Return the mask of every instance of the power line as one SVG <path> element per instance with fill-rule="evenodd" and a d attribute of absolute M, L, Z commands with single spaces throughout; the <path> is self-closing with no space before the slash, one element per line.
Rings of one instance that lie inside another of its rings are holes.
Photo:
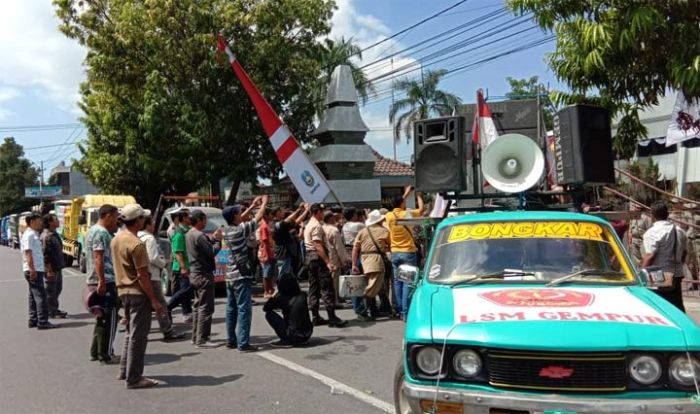
<path fill-rule="evenodd" d="M 65 143 L 48 145 L 24 148 L 25 151 L 37 150 L 38 149 L 52 148 L 70 146 L 75 145 L 83 141 L 81 140 L 76 140 L 78 141 L 69 142 Z"/>
<path fill-rule="evenodd" d="M 415 28 L 455 8 L 469 0 L 461 0 L 454 4 L 408 27 L 386 38 L 368 46 L 361 50 L 357 54 L 363 53 L 367 50 L 377 46 L 384 43 L 389 40 L 394 38 Z M 351 54 L 348 58 L 352 56 Z"/>
<path fill-rule="evenodd" d="M 82 123 L 63 123 L 61 124 L 48 124 L 30 125 L 16 126 L 0 127 L 0 132 L 10 132 L 43 131 L 69 129 L 78 128 L 76 127 L 82 126 Z"/>

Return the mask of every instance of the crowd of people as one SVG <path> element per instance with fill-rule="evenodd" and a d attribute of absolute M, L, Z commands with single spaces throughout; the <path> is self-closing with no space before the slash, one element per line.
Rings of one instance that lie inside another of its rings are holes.
<path fill-rule="evenodd" d="M 348 322 L 339 318 L 335 310 L 346 305 L 338 294 L 341 274 L 365 274 L 368 282 L 363 296 L 352 298 L 351 304 L 359 322 L 366 322 L 381 317 L 406 319 L 412 288 L 397 278 L 399 265 L 419 265 L 419 247 L 411 227 L 398 222 L 403 219 L 423 216 L 425 208 L 422 196 L 417 193 L 417 209 L 406 209 L 406 201 L 414 189 L 407 187 L 402 195 L 394 198 L 392 211 L 329 208 L 322 204 L 302 204 L 294 211 L 268 208 L 268 196 L 257 197 L 251 203 L 227 206 L 221 212 L 226 224 L 211 234 L 205 234 L 208 217 L 202 209 L 178 209 L 170 214 L 173 225 L 167 232 L 171 241 L 173 294 L 168 301 L 163 295 L 162 274 L 168 264 L 154 235 L 155 225 L 151 212 L 134 203 L 121 208 L 106 204 L 99 208 L 97 221 L 85 235 L 86 285 L 83 297 L 86 308 L 96 317 L 88 354 L 91 361 L 119 365 L 119 377 L 130 390 L 155 386 L 157 381 L 143 376 L 144 360 L 153 312 L 165 341 L 182 340 L 187 335 L 174 329 L 172 311 L 181 306 L 184 321 L 192 325 L 191 343 L 200 350 L 224 346 L 244 353 L 258 350 L 250 342 L 253 308 L 252 290 L 259 262 L 261 270 L 265 319 L 279 338 L 271 346 L 290 347 L 306 343 L 317 326 L 344 328 Z M 68 317 L 59 307 L 64 262 L 56 215 L 35 213 L 26 218 L 28 229 L 22 237 L 23 270 L 29 285 L 29 327 L 43 330 L 59 327 L 48 320 Z M 210 340 L 215 303 L 214 275 L 216 255 L 225 246 L 229 251 L 225 275 L 227 295 L 225 315 L 227 339 L 225 344 Z M 125 332 L 121 356 L 116 355 L 113 345 L 119 323 L 120 308 Z M 308 293 L 302 290 L 299 281 L 308 277 Z M 328 317 L 321 317 L 321 302 Z"/>

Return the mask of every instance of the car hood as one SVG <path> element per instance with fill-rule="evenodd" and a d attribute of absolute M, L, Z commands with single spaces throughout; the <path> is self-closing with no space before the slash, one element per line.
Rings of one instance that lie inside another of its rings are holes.
<path fill-rule="evenodd" d="M 512 285 L 508 286 L 456 287 L 430 285 L 419 289 L 412 305 L 407 328 L 407 340 L 422 342 L 429 334 L 431 342 L 442 343 L 447 336 L 447 343 L 517 349 L 598 351 L 621 350 L 673 350 L 700 349 L 700 337 L 698 327 L 684 314 L 654 293 L 641 286 L 629 287 L 555 287 Z M 430 319 L 430 327 L 420 323 L 426 316 Z"/>

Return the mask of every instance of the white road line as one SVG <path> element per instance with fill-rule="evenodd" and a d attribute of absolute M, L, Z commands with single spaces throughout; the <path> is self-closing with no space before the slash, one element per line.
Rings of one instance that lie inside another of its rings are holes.
<path fill-rule="evenodd" d="M 365 393 L 317 372 L 288 360 L 268 352 L 260 352 L 255 354 L 272 362 L 301 374 L 315 379 L 328 386 L 333 390 L 340 391 L 377 408 L 384 412 L 391 414 L 395 412 L 393 405 Z"/>
<path fill-rule="evenodd" d="M 63 277 L 66 278 L 81 277 L 85 277 L 85 275 L 73 269 L 68 268 L 63 270 L 64 274 Z M 26 281 L 26 279 L 22 278 L 20 279 L 16 279 L 0 280 L 0 284 L 5 283 L 27 282 Z"/>

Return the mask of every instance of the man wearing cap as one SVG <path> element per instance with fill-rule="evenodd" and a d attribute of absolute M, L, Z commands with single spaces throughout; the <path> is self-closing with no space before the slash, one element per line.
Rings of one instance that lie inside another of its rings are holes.
<path fill-rule="evenodd" d="M 365 223 L 366 227 L 359 231 L 355 240 L 352 256 L 353 274 L 360 274 L 357 263 L 360 258 L 364 273 L 368 280 L 368 284 L 363 298 L 353 298 L 353 306 L 360 321 L 370 321 L 376 319 L 378 312 L 375 299 L 382 289 L 386 270 L 385 261 L 386 254 L 389 250 L 390 242 L 389 231 L 382 224 L 385 218 L 378 210 L 373 209 Z M 364 301 L 364 306 L 361 306 L 360 301 Z"/>
<path fill-rule="evenodd" d="M 120 367 L 119 380 L 125 380 L 128 389 L 147 388 L 158 384 L 157 381 L 143 376 L 145 354 L 151 325 L 151 311 L 155 311 L 157 317 L 161 318 L 165 310 L 154 294 L 150 278 L 148 253 L 145 245 L 137 235 L 139 230 L 143 229 L 145 211 L 139 204 L 129 204 L 123 207 L 120 218 L 124 225 L 124 229 L 117 234 L 112 241 L 111 248 L 117 288 L 124 309 L 126 322 L 126 332 Z"/>
<path fill-rule="evenodd" d="M 146 210 L 146 215 L 144 218 L 144 226 L 142 230 L 137 233 L 137 235 L 145 245 L 149 258 L 149 270 L 151 277 L 151 283 L 155 297 L 161 304 L 164 309 L 167 309 L 167 304 L 163 294 L 162 283 L 162 272 L 166 265 L 165 259 L 159 248 L 158 244 L 154 236 L 155 226 L 153 218 L 150 214 L 150 211 Z M 165 311 L 158 319 L 160 330 L 163 335 L 165 341 L 171 341 L 181 339 L 185 337 L 185 333 L 175 331 L 170 315 Z"/>
<path fill-rule="evenodd" d="M 215 289 L 214 282 L 215 258 L 221 247 L 221 229 L 217 230 L 214 234 L 214 240 L 210 239 L 203 231 L 207 224 L 207 215 L 201 210 L 194 210 L 190 216 L 192 227 L 187 233 L 185 238 L 190 267 L 190 282 L 195 292 L 195 299 L 193 311 L 193 342 L 198 349 L 216 348 L 221 345 L 209 341 L 215 304 Z"/>
<path fill-rule="evenodd" d="M 224 208 L 222 214 L 228 226 L 224 228 L 224 239 L 230 251 L 226 274 L 227 297 L 226 318 L 227 340 L 227 348 L 236 349 L 240 352 L 249 352 L 256 351 L 257 347 L 250 345 L 250 332 L 252 320 L 252 303 L 251 292 L 254 273 L 254 268 L 250 258 L 248 240 L 251 234 L 255 234 L 258 224 L 262 219 L 268 203 L 268 195 L 254 199 L 250 206 L 244 212 L 242 206 L 238 204 Z M 259 203 L 259 209 L 252 220 L 246 221 L 246 218 Z"/>
<path fill-rule="evenodd" d="M 313 318 L 313 325 L 318 326 L 327 324 L 331 327 L 345 327 L 347 323 L 336 316 L 335 309 L 336 296 L 331 275 L 336 269 L 328 254 L 328 241 L 321 224 L 324 218 L 325 206 L 321 204 L 313 204 L 310 209 L 312 216 L 304 230 L 304 244 L 306 252 L 305 260 L 309 273 L 309 305 Z M 325 320 L 320 315 L 320 301 L 322 297 L 329 319 Z"/>
<path fill-rule="evenodd" d="M 171 242 L 173 262 L 172 261 L 173 294 L 168 303 L 168 312 L 170 312 L 178 306 L 182 306 L 182 312 L 184 323 L 190 322 L 192 318 L 192 300 L 194 295 L 194 291 L 190 284 L 189 273 L 189 259 L 186 246 L 185 236 L 191 227 L 190 218 L 188 209 L 180 208 L 176 215 L 180 224 L 175 230 L 171 238 Z"/>
<path fill-rule="evenodd" d="M 97 317 L 92 339 L 92 344 L 90 350 L 90 359 L 94 361 L 99 360 L 104 364 L 114 364 L 119 362 L 119 358 L 114 355 L 113 342 L 115 338 L 117 325 L 117 288 L 115 282 L 115 276 L 110 246 L 112 239 L 112 234 L 118 230 L 118 207 L 108 204 L 103 204 L 98 211 L 99 218 L 96 224 L 91 227 L 85 237 L 85 254 L 88 289 L 96 290 L 102 301 L 103 312 Z"/>

